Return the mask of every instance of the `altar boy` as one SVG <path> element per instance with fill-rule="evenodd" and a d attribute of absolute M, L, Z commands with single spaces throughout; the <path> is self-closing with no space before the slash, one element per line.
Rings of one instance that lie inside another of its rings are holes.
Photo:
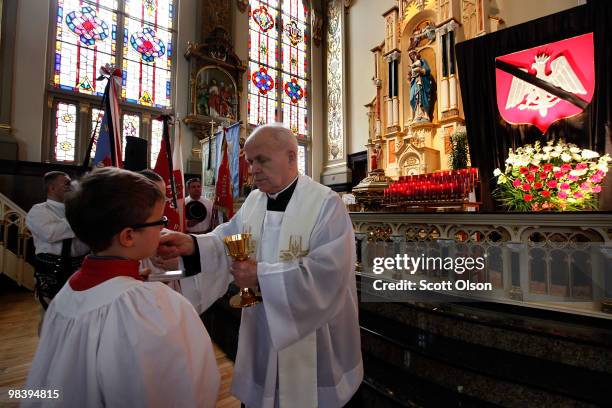
<path fill-rule="evenodd" d="M 104 168 L 85 176 L 80 186 L 66 201 L 66 216 L 77 237 L 90 246 L 92 253 L 53 300 L 46 315 L 38 348 L 27 381 L 27 389 L 59 390 L 60 407 L 213 407 L 216 403 L 220 379 L 210 339 L 196 312 L 187 300 L 162 283 L 144 282 L 139 275 L 139 260 L 155 255 L 162 228 L 165 224 L 163 195 L 153 182 L 138 174 L 115 168 Z M 23 406 L 36 406 L 42 401 L 29 400 Z M 48 399 L 44 405 L 54 402 Z"/>

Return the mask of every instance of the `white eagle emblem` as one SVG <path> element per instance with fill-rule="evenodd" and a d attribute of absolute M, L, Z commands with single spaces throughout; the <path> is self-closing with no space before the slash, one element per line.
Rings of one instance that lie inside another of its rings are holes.
<path fill-rule="evenodd" d="M 536 86 L 530 84 L 516 77 L 513 77 L 505 108 L 507 109 L 516 107 L 518 105 L 518 110 L 534 110 L 538 111 L 542 117 L 546 116 L 549 109 L 558 103 L 561 99 Z M 574 94 L 586 94 L 587 92 L 567 60 L 564 56 L 560 56 L 551 61 L 551 73 L 547 75 L 545 71 L 546 64 L 550 57 L 549 55 L 543 54 L 535 57 L 535 61 L 530 67 L 536 71 L 536 77 Z M 521 68 L 520 69 L 527 72 L 527 69 Z"/>

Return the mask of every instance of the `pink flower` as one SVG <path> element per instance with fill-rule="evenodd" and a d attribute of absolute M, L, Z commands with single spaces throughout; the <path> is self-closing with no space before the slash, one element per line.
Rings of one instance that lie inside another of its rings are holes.
<path fill-rule="evenodd" d="M 577 163 L 575 169 L 578 170 L 582 170 L 588 168 L 588 165 L 584 163 Z"/>
<path fill-rule="evenodd" d="M 558 196 L 558 198 L 562 199 L 566 199 L 568 196 L 566 192 L 562 191 L 560 191 L 557 196 Z"/>
<path fill-rule="evenodd" d="M 597 176 L 602 178 L 604 177 L 606 173 L 601 170 L 599 170 L 594 174 Z"/>
<path fill-rule="evenodd" d="M 583 194 L 581 192 L 577 191 L 576 192 L 575 191 L 573 195 L 574 197 L 575 198 L 582 198 L 583 196 Z"/>
<path fill-rule="evenodd" d="M 560 167 L 561 171 L 562 171 L 566 172 L 571 170 L 572 168 L 570 164 L 564 163 L 566 164 L 564 164 Z"/>
<path fill-rule="evenodd" d="M 528 183 L 524 183 L 522 186 L 523 191 L 529 191 L 531 187 Z"/>
<path fill-rule="evenodd" d="M 521 183 L 521 180 L 519 179 L 515 179 L 513 182 L 513 186 L 517 188 L 520 187 Z"/>
<path fill-rule="evenodd" d="M 602 180 L 602 178 L 596 174 L 592 176 L 588 179 L 594 183 L 600 183 Z"/>
<path fill-rule="evenodd" d="M 547 209 L 551 207 L 550 203 L 546 202 L 542 204 L 542 209 Z"/>
<path fill-rule="evenodd" d="M 598 185 L 599 186 L 594 186 L 593 188 L 593 192 L 597 193 L 601 192 L 602 188 L 602 187 Z"/>
<path fill-rule="evenodd" d="M 570 189 L 570 185 L 567 183 L 561 183 L 560 188 L 562 190 L 568 190 Z"/>
<path fill-rule="evenodd" d="M 579 176 L 568 175 L 567 178 L 568 176 L 568 180 L 573 181 L 577 181 L 579 178 Z"/>
<path fill-rule="evenodd" d="M 529 194 L 525 194 L 524 197 L 524 201 L 527 202 L 533 201 L 531 200 L 533 199 L 532 195 Z"/>
<path fill-rule="evenodd" d="M 590 183 L 585 182 L 581 184 L 580 187 L 583 190 L 589 190 L 591 187 Z"/>
<path fill-rule="evenodd" d="M 552 188 L 556 188 L 558 183 L 557 182 L 556 180 L 551 180 L 546 183 L 547 187 Z"/>

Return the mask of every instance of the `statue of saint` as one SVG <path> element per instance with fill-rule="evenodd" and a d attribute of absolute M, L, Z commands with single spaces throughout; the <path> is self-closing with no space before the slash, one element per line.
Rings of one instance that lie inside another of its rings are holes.
<path fill-rule="evenodd" d="M 427 122 L 431 121 L 430 114 L 430 110 L 432 106 L 432 82 L 433 80 L 430 73 L 430 68 L 427 62 L 421 56 L 417 50 L 412 50 L 408 53 L 411 59 L 410 84 L 410 103 L 413 113 L 413 122 Z"/>
<path fill-rule="evenodd" d="M 381 146 L 377 144 L 377 145 L 374 146 L 372 153 L 370 157 L 371 161 L 371 170 L 375 170 L 378 169 L 378 164 L 381 154 Z"/>

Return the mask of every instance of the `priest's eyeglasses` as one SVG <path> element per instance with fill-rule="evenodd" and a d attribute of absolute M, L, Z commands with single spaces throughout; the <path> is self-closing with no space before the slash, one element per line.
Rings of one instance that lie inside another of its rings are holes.
<path fill-rule="evenodd" d="M 156 226 L 160 226 L 167 227 L 168 223 L 168 218 L 164 215 L 160 220 L 146 223 L 136 224 L 134 224 L 130 227 L 133 229 L 139 229 Z"/>

